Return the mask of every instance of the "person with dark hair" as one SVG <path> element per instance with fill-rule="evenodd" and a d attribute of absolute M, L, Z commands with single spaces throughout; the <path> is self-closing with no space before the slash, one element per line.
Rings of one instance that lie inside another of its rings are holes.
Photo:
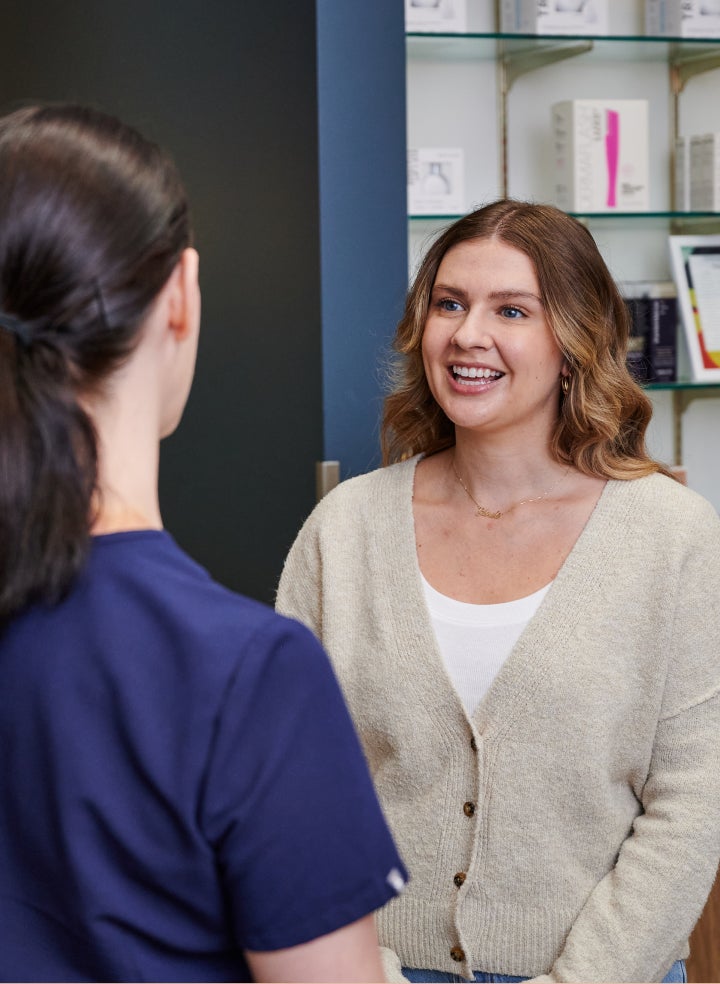
<path fill-rule="evenodd" d="M 83 106 L 26 107 L 0 119 L 0 845 L 0 979 L 11 981 L 382 981 L 373 912 L 401 890 L 406 874 L 383 818 L 355 732 L 327 657 L 308 629 L 222 587 L 183 552 L 162 526 L 157 487 L 159 444 L 179 423 L 193 377 L 200 317 L 197 252 L 193 249 L 187 199 L 174 165 L 157 146 L 111 116 Z"/>
<path fill-rule="evenodd" d="M 720 581 L 720 518 L 708 502 L 679 483 L 645 448 L 651 404 L 626 370 L 627 309 L 589 231 L 553 206 L 503 199 L 472 212 L 444 230 L 422 259 L 396 333 L 393 388 L 386 400 L 382 434 L 385 467 L 342 483 L 319 503 L 299 534 L 283 569 L 276 608 L 302 620 L 320 637 L 335 666 L 362 739 L 376 787 L 413 882 L 378 915 L 388 979 L 419 981 L 681 981 L 687 940 L 709 894 L 720 854 Z"/>

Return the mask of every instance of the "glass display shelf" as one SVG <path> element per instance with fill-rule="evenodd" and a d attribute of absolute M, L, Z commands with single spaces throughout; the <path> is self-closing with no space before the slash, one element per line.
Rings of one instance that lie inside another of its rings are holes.
<path fill-rule="evenodd" d="M 407 55 L 416 58 L 466 59 L 470 58 L 495 59 L 500 51 L 509 54 L 522 54 L 549 47 L 587 45 L 587 54 L 606 59 L 665 61 L 688 57 L 698 58 L 706 53 L 716 55 L 720 39 L 700 38 L 659 38 L 642 35 L 528 35 L 493 33 L 438 33 L 408 32 L 406 36 Z"/>
<path fill-rule="evenodd" d="M 678 221 L 720 221 L 720 212 L 702 211 L 654 211 L 652 212 L 607 212 L 585 213 L 573 212 L 569 214 L 578 219 L 590 221 L 616 220 L 643 221 L 655 220 L 659 222 Z M 451 222 L 461 218 L 463 214 L 445 214 L 421 215 L 411 214 L 407 218 L 413 222 L 433 222 L 446 221 Z"/>
<path fill-rule="evenodd" d="M 678 380 L 670 382 L 650 382 L 642 384 L 643 388 L 650 391 L 682 391 L 693 390 L 697 391 L 720 390 L 720 381 L 716 382 L 712 382 L 685 380 Z"/>
<path fill-rule="evenodd" d="M 622 212 L 618 211 L 612 212 L 605 212 L 583 213 L 575 212 L 569 213 L 576 218 L 597 221 L 607 219 L 625 219 L 632 220 L 636 219 L 647 220 L 655 219 L 663 221 L 680 220 L 706 220 L 720 219 L 720 212 L 702 211 L 680 211 Z"/>

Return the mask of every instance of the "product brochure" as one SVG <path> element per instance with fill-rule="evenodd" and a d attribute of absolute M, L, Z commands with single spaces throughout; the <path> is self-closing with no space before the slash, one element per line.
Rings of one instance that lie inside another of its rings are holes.
<path fill-rule="evenodd" d="M 695 236 L 669 236 L 672 266 L 694 381 L 720 381 L 720 235 Z"/>

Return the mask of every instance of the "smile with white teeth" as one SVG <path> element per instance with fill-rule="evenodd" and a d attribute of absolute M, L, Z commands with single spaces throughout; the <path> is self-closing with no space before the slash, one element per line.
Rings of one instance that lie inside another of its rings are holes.
<path fill-rule="evenodd" d="M 501 378 L 504 374 L 498 371 L 487 368 L 481 368 L 453 365 L 452 370 L 453 375 L 460 383 L 465 383 L 465 380 L 471 380 L 475 383 L 486 384 L 486 382 Z"/>

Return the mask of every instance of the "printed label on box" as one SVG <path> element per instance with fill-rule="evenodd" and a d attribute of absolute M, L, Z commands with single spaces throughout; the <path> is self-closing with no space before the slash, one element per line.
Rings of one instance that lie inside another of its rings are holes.
<path fill-rule="evenodd" d="M 691 136 L 689 140 L 689 190 L 690 208 L 694 211 L 720 211 L 720 133 L 708 133 Z"/>
<path fill-rule="evenodd" d="M 462 148 L 408 148 L 408 212 L 412 215 L 455 215 L 465 212 L 464 171 L 464 154 Z"/>
<path fill-rule="evenodd" d="M 500 30 L 506 33 L 552 34 L 606 35 L 608 31 L 608 0 L 501 0 L 500 13 L 501 19 Z"/>
<path fill-rule="evenodd" d="M 405 30 L 409 32 L 441 32 L 464 33 L 467 28 L 467 21 L 466 0 L 405 0 Z"/>
<path fill-rule="evenodd" d="M 691 176 L 690 165 L 690 141 L 684 137 L 678 137 L 675 141 L 674 172 L 674 207 L 676 211 L 690 211 L 690 180 Z"/>
<path fill-rule="evenodd" d="M 645 0 L 645 30 L 647 35 L 661 37 L 697 37 L 720 38 L 720 0 Z"/>

